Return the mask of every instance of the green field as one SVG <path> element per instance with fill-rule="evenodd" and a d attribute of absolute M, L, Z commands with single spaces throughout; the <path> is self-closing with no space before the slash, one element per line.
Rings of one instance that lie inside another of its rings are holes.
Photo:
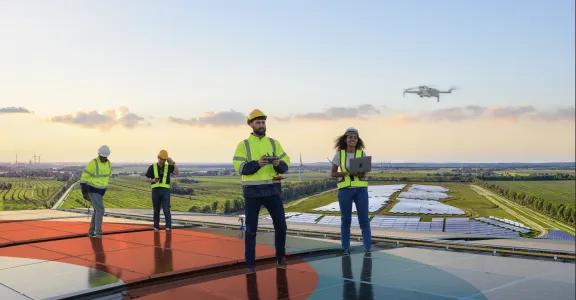
<path fill-rule="evenodd" d="M 567 180 L 565 181 L 488 181 L 488 183 L 501 186 L 517 192 L 521 192 L 559 204 L 563 204 L 567 206 L 575 207 L 576 191 L 576 182 L 572 180 Z"/>
<path fill-rule="evenodd" d="M 331 203 L 337 201 L 337 190 L 333 190 L 323 193 L 299 200 L 288 203 L 285 208 L 285 211 L 290 212 L 299 212 L 318 213 L 317 211 L 313 211 L 314 208 L 320 207 Z M 322 212 L 324 214 L 328 214 L 330 213 Z"/>
<path fill-rule="evenodd" d="M 517 219 L 481 195 L 480 195 L 472 189 L 469 184 L 459 183 L 442 183 L 441 186 L 449 189 L 449 198 L 442 202 L 444 203 L 459 208 L 465 211 L 468 216 L 475 217 L 484 217 L 493 216 L 515 220 Z"/>
<path fill-rule="evenodd" d="M 218 203 L 217 212 L 223 212 L 224 207 L 224 203 L 228 200 L 232 201 L 242 199 L 242 189 L 239 176 L 197 176 L 192 178 L 198 183 L 183 183 L 175 177 L 173 182 L 180 187 L 184 187 L 193 189 L 193 195 L 177 195 L 173 193 L 171 197 L 171 206 L 174 211 L 188 211 L 195 206 L 197 211 L 206 206 L 212 206 L 214 202 Z M 105 206 L 112 208 L 152 208 L 150 186 L 144 177 L 138 176 L 118 176 L 111 179 L 109 187 L 104 198 Z M 302 182 L 297 174 L 290 174 L 283 184 L 285 187 L 305 184 L 311 181 L 325 178 L 328 175 L 321 173 L 311 173 L 302 175 Z M 82 198 L 79 188 L 76 188 L 62 204 L 61 208 L 74 208 L 87 207 L 88 203 Z"/>
<path fill-rule="evenodd" d="M 63 187 L 65 183 L 54 179 L 22 178 L 4 177 L 0 177 L 0 182 L 12 184 L 12 188 L 8 190 L 0 190 L 0 210 L 12 210 L 33 209 L 46 208 L 47 201 L 51 199 L 55 193 Z"/>
<path fill-rule="evenodd" d="M 449 197 L 443 203 L 463 209 L 469 217 L 493 216 L 517 220 L 513 216 L 507 213 L 484 197 L 472 190 L 469 184 L 461 183 L 422 183 L 424 184 L 437 185 L 445 187 L 449 189 Z M 286 207 L 286 211 L 293 212 L 319 213 L 313 209 L 332 203 L 337 201 L 337 191 L 332 191 L 290 203 Z M 392 184 L 388 182 L 384 183 L 375 182 L 370 185 Z M 338 214 L 336 213 L 322 212 L 322 214 Z M 377 214 L 389 214 L 384 211 Z M 433 215 L 436 217 L 442 217 L 442 215 Z M 425 218 L 430 216 L 424 216 Z"/>
<path fill-rule="evenodd" d="M 241 196 L 241 187 L 239 182 L 239 178 L 231 177 L 200 177 L 196 179 L 199 183 L 190 184 L 176 183 L 182 187 L 191 187 L 194 191 L 192 195 L 187 196 L 171 194 L 171 204 L 172 210 L 179 211 L 188 211 L 195 206 L 199 208 L 212 205 L 213 202 L 223 203 L 227 200 L 233 200 Z M 149 186 L 144 177 L 136 176 L 119 176 L 111 179 L 109 187 L 106 192 L 104 199 L 105 206 L 111 208 L 152 208 L 151 193 Z M 72 208 L 87 207 L 88 203 L 82 198 L 79 188 L 77 187 L 62 204 L 61 208 Z"/>

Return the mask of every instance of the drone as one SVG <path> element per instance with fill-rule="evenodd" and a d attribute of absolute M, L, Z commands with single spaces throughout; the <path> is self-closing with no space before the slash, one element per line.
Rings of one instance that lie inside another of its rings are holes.
<path fill-rule="evenodd" d="M 409 88 L 404 90 L 403 95 L 405 96 L 406 93 L 411 93 L 416 94 L 420 96 L 420 98 L 427 97 L 436 97 L 438 103 L 440 98 L 440 94 L 445 93 L 447 94 L 452 92 L 456 88 L 451 88 L 446 91 L 442 91 L 435 88 L 430 87 L 426 86 L 419 86 L 417 87 Z"/>

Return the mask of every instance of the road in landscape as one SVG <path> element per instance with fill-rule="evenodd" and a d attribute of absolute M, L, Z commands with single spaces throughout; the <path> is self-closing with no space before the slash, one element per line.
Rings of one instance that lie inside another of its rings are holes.
<path fill-rule="evenodd" d="M 539 237 L 547 233 L 549 229 L 559 229 L 574 235 L 576 230 L 570 226 L 557 221 L 548 216 L 535 211 L 505 198 L 477 185 L 470 185 L 473 190 L 518 219 L 520 221 L 526 225 L 540 232 Z"/>
<path fill-rule="evenodd" d="M 77 181 L 73 183 L 59 199 L 53 206 L 52 209 L 58 209 L 62 204 L 69 194 L 80 181 Z"/>

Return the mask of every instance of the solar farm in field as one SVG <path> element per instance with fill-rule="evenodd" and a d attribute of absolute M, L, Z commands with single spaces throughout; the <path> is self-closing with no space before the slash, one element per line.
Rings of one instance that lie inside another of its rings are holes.
<path fill-rule="evenodd" d="M 398 198 L 399 202 L 389 211 L 392 213 L 419 214 L 428 214 L 451 215 L 462 215 L 466 213 L 458 208 L 435 201 L 404 198 Z"/>
<path fill-rule="evenodd" d="M 371 228 L 378 228 L 400 230 L 434 232 L 444 232 L 462 234 L 467 234 L 481 236 L 508 237 L 518 237 L 520 234 L 529 233 L 530 229 L 520 227 L 508 224 L 512 220 L 506 220 L 500 221 L 489 218 L 434 218 L 430 221 L 420 221 L 420 217 L 404 216 L 374 216 L 370 222 Z M 287 223 L 301 223 L 315 225 L 341 226 L 341 216 L 302 213 L 300 214 L 290 213 L 286 215 Z M 350 226 L 359 227 L 358 218 L 353 214 Z M 265 216 L 261 219 L 270 220 L 270 216 Z"/>
<path fill-rule="evenodd" d="M 409 214 L 455 215 L 463 215 L 466 213 L 463 210 L 440 202 L 442 200 L 448 198 L 448 189 L 440 186 L 422 185 L 412 185 L 408 191 L 399 194 L 398 201 L 390 211 L 390 213 Z"/>
<path fill-rule="evenodd" d="M 368 191 L 369 203 L 368 201 L 369 208 L 369 212 L 375 212 L 379 210 L 384 206 L 390 201 L 390 197 L 395 193 L 403 189 L 405 187 L 404 183 L 399 185 L 389 185 L 369 186 Z M 339 203 L 336 201 L 324 206 L 314 209 L 314 211 L 333 212 L 340 212 Z M 353 213 L 356 211 L 356 207 L 353 204 L 352 209 Z"/>

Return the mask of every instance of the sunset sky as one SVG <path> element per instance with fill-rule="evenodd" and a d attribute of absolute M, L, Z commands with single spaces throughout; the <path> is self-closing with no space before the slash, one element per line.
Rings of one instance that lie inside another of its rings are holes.
<path fill-rule="evenodd" d="M 147 162 L 154 159 L 159 149 L 166 148 L 174 159 L 181 162 L 230 162 L 237 143 L 250 134 L 244 116 L 255 107 L 269 114 L 268 133 L 280 141 L 295 162 L 300 151 L 305 162 L 325 161 L 333 155 L 333 140 L 349 126 L 357 127 L 367 146 L 366 151 L 378 161 L 405 162 L 523 162 L 574 161 L 575 145 L 575 12 L 574 1 L 417 1 L 0 1 L 0 162 L 13 162 L 17 152 L 23 162 L 40 153 L 44 162 L 84 162 L 95 156 L 101 143 L 111 146 L 113 162 Z M 402 94 L 403 89 L 424 84 L 443 89 L 457 87 L 453 94 L 443 95 L 440 101 Z"/>

